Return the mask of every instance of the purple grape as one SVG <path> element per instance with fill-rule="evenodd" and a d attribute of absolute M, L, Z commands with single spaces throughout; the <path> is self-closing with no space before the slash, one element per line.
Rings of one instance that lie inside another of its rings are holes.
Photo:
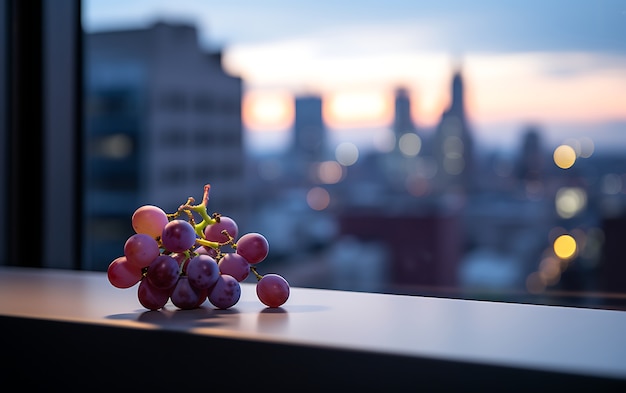
<path fill-rule="evenodd" d="M 239 282 L 233 277 L 227 274 L 221 274 L 217 282 L 208 295 L 209 302 L 219 309 L 227 309 L 233 306 L 239 301 L 241 294 L 241 287 Z"/>
<path fill-rule="evenodd" d="M 112 261 L 107 268 L 107 274 L 109 282 L 114 286 L 118 288 L 130 288 L 139 282 L 142 277 L 142 269 L 129 262 L 125 256 L 121 256 Z"/>
<path fill-rule="evenodd" d="M 124 254 L 127 258 L 129 262 L 141 268 L 147 267 L 160 253 L 159 245 L 155 239 L 148 234 L 138 233 L 129 237 L 124 244 Z"/>
<path fill-rule="evenodd" d="M 190 283 L 187 276 L 180 276 L 170 296 L 172 303 L 177 307 L 181 309 L 186 310 L 197 308 L 201 304 L 201 300 L 205 299 L 207 292 L 193 287 Z"/>
<path fill-rule="evenodd" d="M 190 259 L 186 264 L 185 270 L 190 284 L 197 289 L 209 289 L 218 281 L 220 273 L 217 262 L 211 257 L 207 255 L 201 254 Z"/>
<path fill-rule="evenodd" d="M 257 296 L 261 302 L 269 307 L 278 307 L 285 303 L 289 297 L 290 293 L 290 287 L 287 281 L 281 276 L 277 274 L 266 274 L 257 282 L 256 289 Z"/>
<path fill-rule="evenodd" d="M 205 238 L 210 241 L 221 243 L 225 243 L 229 241 L 229 239 L 226 235 L 222 234 L 222 230 L 226 230 L 229 235 L 234 239 L 236 239 L 238 235 L 238 227 L 236 223 L 232 218 L 225 216 L 220 216 L 219 221 L 213 224 L 207 226 L 204 230 Z"/>
<path fill-rule="evenodd" d="M 168 289 L 160 289 L 155 287 L 151 284 L 149 280 L 143 279 L 139 284 L 137 293 L 138 299 L 142 306 L 150 310 L 156 310 L 164 307 L 167 302 L 169 298 L 170 290 Z"/>
<path fill-rule="evenodd" d="M 221 259 L 218 264 L 220 273 L 230 275 L 234 277 L 237 281 L 241 282 L 247 278 L 250 272 L 250 265 L 246 259 L 240 255 L 236 253 L 225 253 Z"/>
<path fill-rule="evenodd" d="M 196 240 L 196 235 L 194 227 L 188 222 L 184 220 L 171 220 L 163 229 L 161 239 L 163 247 L 167 250 L 173 252 L 183 252 L 193 247 Z"/>
<path fill-rule="evenodd" d="M 237 242 L 236 252 L 247 260 L 251 264 L 256 264 L 264 260 L 268 254 L 269 250 L 269 244 L 266 238 L 262 235 L 258 233 L 247 233 L 240 238 Z"/>
<path fill-rule="evenodd" d="M 146 273 L 146 277 L 154 287 L 161 289 L 167 289 L 171 288 L 176 284 L 179 274 L 179 264 L 174 258 L 168 255 L 160 255 L 149 265 Z"/>

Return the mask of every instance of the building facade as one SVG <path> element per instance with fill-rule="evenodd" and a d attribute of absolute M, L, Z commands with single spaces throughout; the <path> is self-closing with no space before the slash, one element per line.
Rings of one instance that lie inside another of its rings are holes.
<path fill-rule="evenodd" d="M 247 193 L 241 191 L 245 183 L 245 158 L 241 112 L 242 80 L 225 72 L 222 66 L 220 51 L 208 52 L 200 48 L 196 31 L 192 26 L 157 23 L 145 29 L 125 30 L 93 33 L 85 36 L 86 157 L 85 196 L 87 239 L 84 258 L 90 269 L 105 269 L 110 261 L 122 253 L 122 246 L 132 230 L 130 219 L 134 209 L 144 204 L 156 205 L 171 213 L 190 196 L 201 202 L 204 184 L 212 184 L 208 212 L 218 212 L 232 217 L 244 227 L 248 208 Z"/>

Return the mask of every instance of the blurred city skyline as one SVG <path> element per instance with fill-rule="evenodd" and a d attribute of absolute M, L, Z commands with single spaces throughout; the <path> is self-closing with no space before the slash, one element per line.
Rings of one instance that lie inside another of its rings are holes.
<path fill-rule="evenodd" d="M 621 37 L 626 36 L 626 4 L 618 1 L 582 2 L 578 1 L 528 2 L 506 2 L 479 1 L 470 3 L 450 1 L 431 3 L 401 1 L 360 3 L 342 2 L 236 2 L 186 1 L 170 2 L 137 0 L 130 2 L 90 0 L 84 4 L 84 24 L 86 32 L 146 25 L 158 20 L 176 20 L 197 25 L 200 44 L 222 48 L 225 69 L 245 80 L 242 112 L 249 150 L 258 152 L 281 149 L 288 144 L 294 116 L 293 96 L 308 93 L 319 94 L 324 100 L 324 117 L 331 139 L 337 142 L 348 139 L 365 146 L 392 124 L 394 89 L 399 86 L 406 87 L 411 94 L 413 119 L 418 127 L 430 129 L 436 125 L 449 101 L 449 81 L 455 67 L 461 65 L 466 83 L 467 111 L 478 143 L 492 147 L 511 148 L 519 143 L 522 130 L 529 124 L 536 125 L 548 134 L 546 139 L 555 146 L 567 137 L 591 137 L 598 146 L 626 146 L 626 137 L 622 136 L 626 120 L 626 45 Z"/>

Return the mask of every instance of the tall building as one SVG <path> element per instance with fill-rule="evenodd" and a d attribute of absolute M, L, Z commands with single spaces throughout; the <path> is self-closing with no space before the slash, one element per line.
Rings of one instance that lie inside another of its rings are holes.
<path fill-rule="evenodd" d="M 437 165 L 436 188 L 439 192 L 465 192 L 470 190 L 473 185 L 474 144 L 468 122 L 464 100 L 464 89 L 462 75 L 460 69 L 454 72 L 451 87 L 451 99 L 449 107 L 444 111 L 435 132 L 433 147 L 433 155 Z"/>
<path fill-rule="evenodd" d="M 85 38 L 86 149 L 85 212 L 88 243 L 85 247 L 85 262 L 90 269 L 105 269 L 110 261 L 121 254 L 124 242 L 131 233 L 130 217 L 136 208 L 144 204 L 158 205 L 168 212 L 173 212 L 191 196 L 201 202 L 204 184 L 212 184 L 208 213 L 217 212 L 233 217 L 242 226 L 247 215 L 248 193 L 241 191 L 244 184 L 244 148 L 242 140 L 243 131 L 241 113 L 242 79 L 224 72 L 219 52 L 207 52 L 199 47 L 196 29 L 192 26 L 157 23 L 145 29 L 121 30 L 88 34 Z"/>
<path fill-rule="evenodd" d="M 409 94 L 406 88 L 398 87 L 395 92 L 393 131 L 397 141 L 403 134 L 410 132 L 416 132 L 416 128 L 412 118 L 411 109 L 411 102 Z"/>
<path fill-rule="evenodd" d="M 325 158 L 326 150 L 326 129 L 323 118 L 322 97 L 315 95 L 295 96 L 295 115 L 293 127 L 293 131 L 292 146 L 290 151 L 291 155 L 291 170 L 295 171 L 294 175 L 299 178 L 306 178 L 311 164 L 321 161 Z"/>
<path fill-rule="evenodd" d="M 534 126 L 530 126 L 525 129 L 521 145 L 521 150 L 519 154 L 516 170 L 516 174 L 520 180 L 527 182 L 538 181 L 542 180 L 544 173 L 545 158 L 539 130 Z"/>

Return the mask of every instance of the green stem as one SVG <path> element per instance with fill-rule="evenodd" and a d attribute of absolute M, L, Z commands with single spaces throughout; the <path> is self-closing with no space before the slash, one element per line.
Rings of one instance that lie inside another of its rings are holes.
<path fill-rule="evenodd" d="M 259 281 L 264 277 L 258 273 L 256 269 L 256 267 L 252 266 L 250 268 L 251 271 L 255 276 L 258 282 Z"/>
<path fill-rule="evenodd" d="M 205 239 L 197 238 L 196 240 L 196 244 L 213 248 L 217 250 L 218 250 L 221 245 L 223 245 L 218 242 L 210 241 Z"/>
<path fill-rule="evenodd" d="M 190 197 L 186 203 L 179 208 L 179 212 L 184 209 L 192 211 L 198 214 L 203 220 L 199 223 L 194 225 L 194 229 L 197 235 L 202 239 L 204 239 L 204 230 L 206 226 L 214 224 L 217 220 L 208 215 L 207 211 L 207 207 L 209 198 L 210 184 L 206 184 L 204 187 L 203 199 L 201 203 L 196 205 L 192 205 L 194 199 Z"/>

